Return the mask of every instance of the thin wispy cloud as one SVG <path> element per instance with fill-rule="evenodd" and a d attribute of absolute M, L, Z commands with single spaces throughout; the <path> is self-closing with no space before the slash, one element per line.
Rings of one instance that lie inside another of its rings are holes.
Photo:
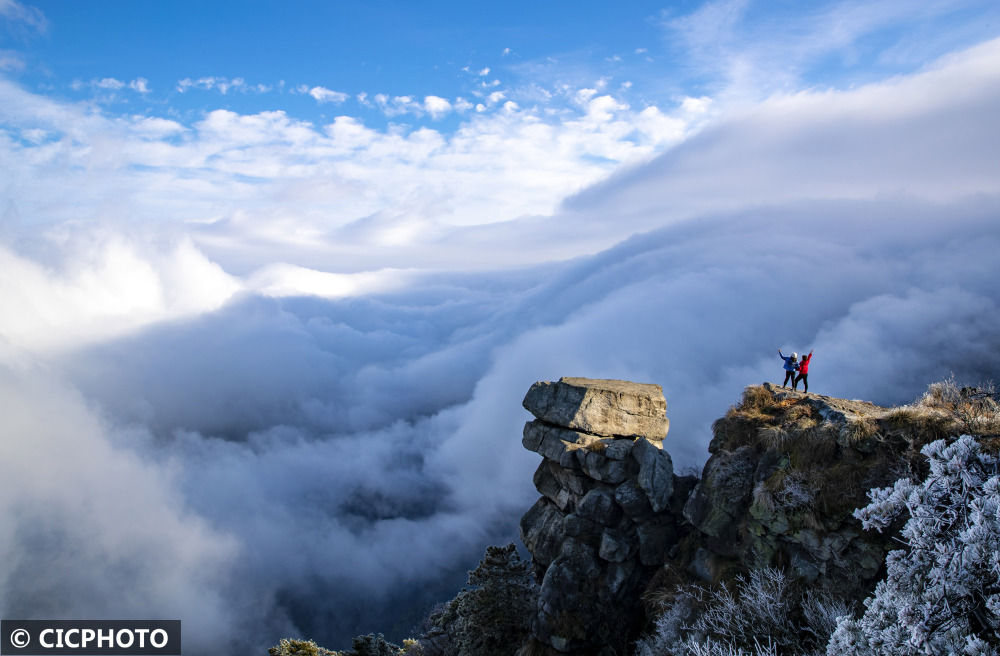
<path fill-rule="evenodd" d="M 18 26 L 23 26 L 39 34 L 45 34 L 49 27 L 49 22 L 44 13 L 36 7 L 14 0 L 0 0 L 0 17 Z"/>
<path fill-rule="evenodd" d="M 855 75 L 845 78 L 857 82 L 860 65 L 879 61 L 882 52 L 889 50 L 899 52 L 918 39 L 924 47 L 911 49 L 921 56 L 906 63 L 918 65 L 926 61 L 929 42 L 943 54 L 955 46 L 956 40 L 948 41 L 949 33 L 937 29 L 937 34 L 930 34 L 925 26 L 937 24 L 955 14 L 971 10 L 998 12 L 995 6 L 980 0 L 964 0 L 958 3 L 937 1 L 919 4 L 893 0 L 873 3 L 850 0 L 787 12 L 763 12 L 761 7 L 746 0 L 718 0 L 704 4 L 688 15 L 664 10 L 661 23 L 670 42 L 679 46 L 689 63 L 688 74 L 705 80 L 714 95 L 722 95 L 729 102 L 752 102 L 776 93 L 813 85 L 813 75 L 818 68 L 855 70 Z M 819 78 L 836 85 L 841 78 L 828 74 Z M 990 36 L 989 27 L 982 26 L 982 39 Z"/>
<path fill-rule="evenodd" d="M 116 91 L 124 89 L 128 89 L 136 92 L 140 94 L 147 94 L 151 92 L 149 85 L 149 81 L 141 76 L 130 81 L 125 81 L 110 77 L 97 79 L 92 79 L 86 82 L 79 80 L 75 80 L 70 86 L 75 90 L 81 90 L 85 88 L 107 91 Z"/>
<path fill-rule="evenodd" d="M 232 78 L 207 76 L 195 79 L 185 78 L 178 81 L 175 88 L 178 92 L 183 94 L 193 89 L 209 91 L 213 90 L 225 95 L 231 92 L 238 93 L 268 93 L 273 89 L 272 85 L 262 83 L 254 84 L 248 84 L 244 78 L 240 77 Z"/>

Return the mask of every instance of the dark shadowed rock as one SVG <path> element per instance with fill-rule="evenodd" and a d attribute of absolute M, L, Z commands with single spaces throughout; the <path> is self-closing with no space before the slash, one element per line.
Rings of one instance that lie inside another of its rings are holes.
<path fill-rule="evenodd" d="M 642 437 L 635 441 L 631 454 L 639 466 L 637 484 L 645 493 L 654 511 L 659 512 L 667 508 L 673 489 L 673 469 L 670 455 Z"/>
<path fill-rule="evenodd" d="M 563 488 L 553 474 L 549 465 L 549 461 L 543 460 L 536 471 L 533 478 L 533 482 L 537 490 L 543 495 L 554 503 L 561 511 L 566 511 L 569 506 L 575 502 L 574 495 L 568 490 Z"/>
<path fill-rule="evenodd" d="M 673 522 L 661 518 L 656 520 L 640 524 L 636 527 L 638 542 L 639 558 L 641 563 L 646 566 L 655 566 L 662 565 L 665 561 L 668 550 L 676 543 L 677 532 Z"/>
<path fill-rule="evenodd" d="M 637 521 L 651 516 L 654 512 L 646 494 L 639 486 L 635 480 L 630 479 L 623 482 L 615 489 L 615 500 L 622 508 L 627 515 Z"/>
<path fill-rule="evenodd" d="M 582 499 L 577 508 L 577 514 L 592 520 L 604 526 L 611 526 L 616 524 L 622 516 L 622 510 L 615 502 L 612 494 L 602 489 L 592 489 Z"/>
<path fill-rule="evenodd" d="M 636 551 L 638 547 L 638 541 L 633 537 L 614 530 L 607 529 L 602 532 L 598 554 L 603 560 L 616 563 L 620 563 L 630 558 Z"/>
<path fill-rule="evenodd" d="M 542 496 L 522 518 L 520 524 L 520 533 L 521 539 L 531 554 L 536 565 L 543 567 L 552 562 L 560 551 L 563 539 L 563 515 L 555 504 L 546 498 Z"/>

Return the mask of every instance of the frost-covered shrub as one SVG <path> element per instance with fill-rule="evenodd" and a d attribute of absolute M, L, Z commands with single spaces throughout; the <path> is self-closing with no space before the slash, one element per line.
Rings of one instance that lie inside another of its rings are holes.
<path fill-rule="evenodd" d="M 432 656 L 439 653 L 451 656 L 512 656 L 530 635 L 530 621 L 534 613 L 538 589 L 530 570 L 530 563 L 520 558 L 513 543 L 506 546 L 489 546 L 481 563 L 470 574 L 468 582 L 472 587 L 461 591 L 456 597 L 431 615 L 430 622 L 438 637 L 434 640 L 421 640 L 424 652 Z"/>
<path fill-rule="evenodd" d="M 963 386 L 957 383 L 953 375 L 947 379 L 930 385 L 927 391 L 914 406 L 945 411 L 961 424 L 963 431 L 975 435 L 995 435 L 1000 433 L 1000 394 L 992 381 L 985 381 L 973 386 L 969 385 Z"/>
<path fill-rule="evenodd" d="M 843 617 L 828 644 L 828 655 L 866 654 L 905 655 L 931 654 L 1000 655 L 1000 481 L 996 459 L 982 452 L 975 438 L 964 435 L 949 446 L 942 439 L 925 446 L 921 452 L 928 457 L 930 473 L 921 484 L 901 479 L 891 488 L 871 490 L 871 504 L 855 513 L 866 529 L 886 529 L 904 513 L 909 515 L 901 535 L 906 548 L 890 552 L 886 560 L 887 578 L 879 583 L 860 620 Z"/>
<path fill-rule="evenodd" d="M 723 585 L 712 588 L 696 585 L 679 586 L 672 600 L 657 619 L 655 632 L 637 642 L 636 656 L 784 656 L 816 654 L 826 642 L 835 624 L 836 613 L 845 614 L 850 611 L 845 604 L 822 592 L 810 591 L 803 595 L 793 590 L 790 582 L 780 570 L 768 568 L 752 571 L 747 577 L 737 577 L 734 587 Z"/>
<path fill-rule="evenodd" d="M 408 647 L 401 647 L 386 640 L 382 634 L 368 634 L 352 638 L 353 648 L 349 651 L 332 651 L 319 646 L 312 641 L 289 639 L 282 639 L 277 646 L 269 648 L 268 653 L 272 656 L 399 656 L 412 653 Z M 406 641 L 414 644 L 414 641 Z"/>
<path fill-rule="evenodd" d="M 270 656 L 337 656 L 337 653 L 318 646 L 314 641 L 299 640 L 293 639 L 281 639 L 277 645 L 268 649 Z"/>

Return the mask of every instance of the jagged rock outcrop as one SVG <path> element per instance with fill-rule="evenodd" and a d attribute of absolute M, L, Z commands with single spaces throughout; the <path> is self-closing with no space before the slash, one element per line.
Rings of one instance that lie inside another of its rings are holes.
<path fill-rule="evenodd" d="M 533 559 L 540 590 L 532 628 L 535 638 L 555 652 L 579 654 L 623 653 L 626 638 L 645 622 L 639 595 L 685 531 L 678 509 L 695 481 L 674 476 L 670 455 L 662 448 L 667 432 L 666 405 L 661 386 L 620 381 L 564 378 L 557 382 L 538 382 L 528 391 L 523 404 L 536 418 L 524 427 L 523 446 L 543 456 L 533 481 L 542 496 L 521 520 L 521 536 Z"/>
<path fill-rule="evenodd" d="M 864 532 L 852 512 L 865 504 L 868 489 L 889 485 L 905 472 L 907 443 L 888 440 L 879 425 L 888 411 L 872 404 L 797 392 L 766 384 L 746 389 L 743 402 L 715 423 L 709 458 L 701 478 L 684 507 L 683 516 L 695 527 L 684 550 L 692 554 L 685 570 L 710 583 L 757 567 L 778 566 L 805 583 L 820 583 L 850 596 L 871 587 L 880 573 L 888 546 L 886 536 Z"/>
<path fill-rule="evenodd" d="M 886 552 L 893 547 L 890 535 L 863 531 L 852 510 L 865 505 L 870 488 L 886 486 L 924 466 L 918 449 L 929 441 L 966 430 L 944 413 L 922 407 L 882 408 L 869 403 L 796 392 L 768 384 L 746 388 L 741 401 L 713 425 L 713 437 L 701 478 L 676 476 L 663 442 L 667 429 L 666 402 L 658 385 L 566 378 L 554 383 L 535 383 L 523 402 L 536 419 L 525 424 L 523 445 L 544 457 L 533 480 L 542 496 L 521 520 L 521 537 L 532 555 L 540 592 L 532 628 L 536 639 L 551 653 L 593 654 L 620 653 L 647 620 L 639 598 L 654 598 L 671 585 L 687 582 L 718 583 L 760 567 L 777 567 L 804 584 L 822 587 L 843 598 L 861 599 L 881 576 Z"/>

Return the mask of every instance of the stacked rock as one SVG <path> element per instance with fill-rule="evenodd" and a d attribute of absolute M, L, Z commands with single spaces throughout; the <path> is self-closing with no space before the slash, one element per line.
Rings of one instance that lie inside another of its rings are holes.
<path fill-rule="evenodd" d="M 544 457 L 533 478 L 542 496 L 521 520 L 521 538 L 531 554 L 541 586 L 532 630 L 536 639 L 559 652 L 578 654 L 624 652 L 624 645 L 614 644 L 644 618 L 637 605 L 641 590 L 678 539 L 681 503 L 672 499 L 675 483 L 671 458 L 661 447 L 669 425 L 661 386 L 613 380 L 564 378 L 555 383 L 539 381 L 530 388 L 522 405 L 537 418 L 525 425 L 522 445 Z"/>

